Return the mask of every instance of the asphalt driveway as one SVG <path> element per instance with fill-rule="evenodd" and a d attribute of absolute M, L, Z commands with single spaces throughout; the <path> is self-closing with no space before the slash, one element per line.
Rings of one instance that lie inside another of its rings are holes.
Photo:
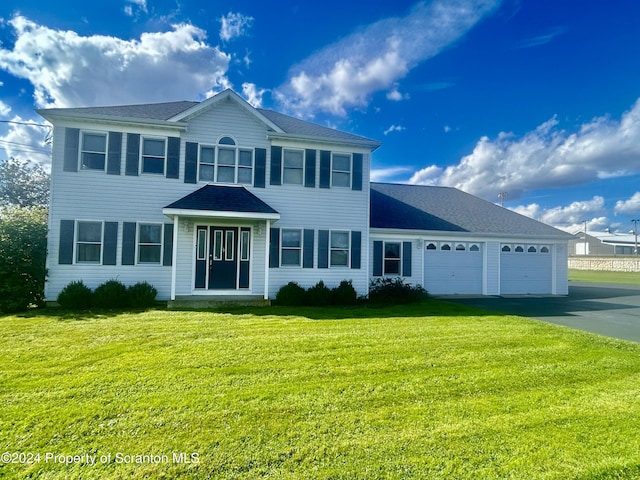
<path fill-rule="evenodd" d="M 466 298 L 446 297 L 447 300 L 496 312 L 523 316 L 624 340 L 640 342 L 640 285 L 628 285 L 570 282 L 569 295 L 565 297 L 482 297 Z"/>

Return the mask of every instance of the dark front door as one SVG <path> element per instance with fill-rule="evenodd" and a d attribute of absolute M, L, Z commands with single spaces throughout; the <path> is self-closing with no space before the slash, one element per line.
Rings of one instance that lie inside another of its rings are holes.
<path fill-rule="evenodd" d="M 238 243 L 238 229 L 231 227 L 219 227 L 213 226 L 209 228 L 209 278 L 208 289 L 237 289 Z"/>

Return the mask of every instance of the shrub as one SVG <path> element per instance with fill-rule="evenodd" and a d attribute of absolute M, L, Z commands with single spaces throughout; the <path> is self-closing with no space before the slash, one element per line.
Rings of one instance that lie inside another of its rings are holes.
<path fill-rule="evenodd" d="M 339 285 L 332 290 L 333 304 L 338 305 L 353 305 L 357 303 L 357 294 L 352 284 L 352 281 L 343 280 Z"/>
<path fill-rule="evenodd" d="M 307 300 L 310 305 L 315 306 L 326 306 L 332 304 L 332 291 L 326 286 L 321 279 L 317 284 L 307 290 Z"/>
<path fill-rule="evenodd" d="M 280 305 L 295 306 L 303 306 L 306 302 L 306 291 L 297 283 L 292 281 L 280 288 L 276 296 L 276 303 Z"/>
<path fill-rule="evenodd" d="M 113 279 L 103 283 L 96 288 L 93 294 L 93 306 L 100 308 L 123 308 L 128 306 L 128 300 L 127 289 L 124 284 L 117 280 Z"/>
<path fill-rule="evenodd" d="M 7 313 L 23 310 L 32 305 L 40 305 L 44 303 L 44 293 L 47 221 L 47 213 L 46 209 L 34 207 L 28 208 L 20 208 L 13 207 L 0 209 L 0 312 Z"/>
<path fill-rule="evenodd" d="M 90 308 L 92 304 L 92 294 L 91 289 L 84 284 L 82 280 L 72 282 L 65 286 L 59 294 L 57 298 L 57 302 L 61 307 L 69 309 L 80 310 Z"/>
<path fill-rule="evenodd" d="M 129 305 L 134 308 L 147 308 L 154 305 L 157 294 L 157 289 L 147 282 L 141 282 L 129 287 L 127 290 Z"/>
<path fill-rule="evenodd" d="M 404 282 L 400 276 L 395 278 L 377 278 L 371 282 L 369 292 L 369 299 L 371 303 L 388 304 L 403 304 L 422 301 L 427 297 L 427 293 L 421 285 L 417 285 L 413 286 Z"/>

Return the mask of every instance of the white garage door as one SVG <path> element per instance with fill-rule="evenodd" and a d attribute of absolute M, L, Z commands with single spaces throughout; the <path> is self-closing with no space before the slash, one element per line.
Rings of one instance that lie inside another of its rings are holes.
<path fill-rule="evenodd" d="M 505 244 L 501 246 L 500 265 L 500 288 L 501 294 L 552 294 L 552 256 L 549 245 L 527 245 Z"/>
<path fill-rule="evenodd" d="M 483 247 L 482 243 L 458 242 L 434 242 L 426 241 L 425 245 L 424 268 L 424 288 L 431 294 L 482 294 L 483 286 Z"/>

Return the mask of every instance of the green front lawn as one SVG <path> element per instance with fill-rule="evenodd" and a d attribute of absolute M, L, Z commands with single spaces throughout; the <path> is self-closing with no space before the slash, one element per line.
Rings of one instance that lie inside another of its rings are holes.
<path fill-rule="evenodd" d="M 640 476 L 640 345 L 595 336 L 519 317 L 490 315 L 434 300 L 416 306 L 373 309 L 301 309 L 269 308 L 227 313 L 165 311 L 78 316 L 58 314 L 0 318 L 0 452 L 24 453 L 24 463 L 0 463 L 0 478 L 182 478 L 373 479 L 442 478 L 591 479 L 636 478 Z M 60 455 L 95 455 L 96 465 L 88 465 L 86 456 L 67 466 Z"/>
<path fill-rule="evenodd" d="M 640 284 L 640 272 L 621 272 L 597 271 L 577 270 L 571 269 L 569 272 L 569 280 L 572 281 L 606 283 L 631 284 Z"/>

